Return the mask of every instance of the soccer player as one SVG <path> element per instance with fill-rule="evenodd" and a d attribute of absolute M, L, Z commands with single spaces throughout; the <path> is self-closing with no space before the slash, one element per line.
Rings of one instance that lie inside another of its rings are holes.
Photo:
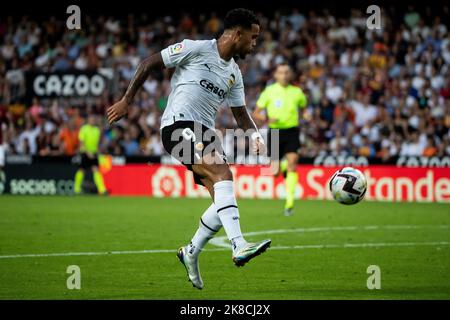
<path fill-rule="evenodd" d="M 98 168 L 98 150 L 101 136 L 101 132 L 100 128 L 96 126 L 96 119 L 94 115 L 89 115 L 87 123 L 81 126 L 78 137 L 80 142 L 81 162 L 78 170 L 75 175 L 74 184 L 74 194 L 80 194 L 82 190 L 82 185 L 84 178 L 85 172 L 88 168 L 92 170 L 94 182 L 100 195 L 106 195 L 106 189 L 102 175 Z"/>
<path fill-rule="evenodd" d="M 251 137 L 252 152 L 265 153 L 265 144 L 245 106 L 245 96 L 242 76 L 234 57 L 243 58 L 254 49 L 260 29 L 259 21 L 251 11 L 244 9 L 234 9 L 227 13 L 224 23 L 224 33 L 217 39 L 196 41 L 188 40 L 172 45 L 142 61 L 139 66 L 123 98 L 107 110 L 108 121 L 112 123 L 126 115 L 129 106 L 138 90 L 152 71 L 165 67 L 176 68 L 171 80 L 171 91 L 166 108 L 161 119 L 161 136 L 165 150 L 179 160 L 189 169 L 193 171 L 195 182 L 206 187 L 211 195 L 213 202 L 201 217 L 198 229 L 189 244 L 179 249 L 177 256 L 186 268 L 189 279 L 195 288 L 202 289 L 203 285 L 198 265 L 198 256 L 203 247 L 223 226 L 232 246 L 232 259 L 236 266 L 242 266 L 254 257 L 262 253 L 270 246 L 271 240 L 266 240 L 256 243 L 247 243 L 242 234 L 239 219 L 239 212 L 235 196 L 232 175 L 215 128 L 215 119 L 218 108 L 224 101 L 230 106 L 238 126 L 244 130 L 253 130 Z"/>
<path fill-rule="evenodd" d="M 295 195 L 295 190 L 298 180 L 297 166 L 298 160 L 298 150 L 300 146 L 299 137 L 299 108 L 304 108 L 307 103 L 307 99 L 302 90 L 298 87 L 290 84 L 292 76 L 292 71 L 288 64 L 279 64 L 276 68 L 274 75 L 275 83 L 266 87 L 257 101 L 255 109 L 253 113 L 254 118 L 268 123 L 270 130 L 279 130 L 279 152 L 277 158 L 272 157 L 272 167 L 276 168 L 276 174 L 281 172 L 285 174 L 286 192 L 286 199 L 284 213 L 287 216 L 292 215 L 293 211 Z M 268 149 L 271 150 L 270 144 L 276 142 L 269 138 Z M 280 160 L 285 156 L 285 158 L 280 165 Z"/>

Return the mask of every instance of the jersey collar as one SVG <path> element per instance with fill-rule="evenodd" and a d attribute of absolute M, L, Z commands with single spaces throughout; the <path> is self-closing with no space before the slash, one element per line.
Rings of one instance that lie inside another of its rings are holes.
<path fill-rule="evenodd" d="M 228 61 L 225 60 L 221 58 L 218 49 L 217 41 L 216 39 L 212 39 L 215 50 L 216 53 L 218 58 L 219 65 L 228 66 L 235 60 L 232 58 Z"/>

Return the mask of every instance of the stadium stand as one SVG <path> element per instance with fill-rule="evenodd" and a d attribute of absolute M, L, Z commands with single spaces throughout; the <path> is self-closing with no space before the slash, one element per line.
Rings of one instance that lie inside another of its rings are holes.
<path fill-rule="evenodd" d="M 247 107 L 253 109 L 260 92 L 269 82 L 275 65 L 287 61 L 295 70 L 294 82 L 304 90 L 308 97 L 308 104 L 301 123 L 301 157 L 312 157 L 323 155 L 357 155 L 387 159 L 393 156 L 450 156 L 450 41 L 448 8 L 439 14 L 419 11 L 410 6 L 401 17 L 398 12 L 385 12 L 382 30 L 369 30 L 366 26 L 366 14 L 360 10 L 350 8 L 346 16 L 340 18 L 327 10 L 306 12 L 295 10 L 287 14 L 276 11 L 269 15 L 258 14 L 263 26 L 257 52 L 240 63 L 246 87 Z M 10 17 L 0 21 L 0 117 L 1 135 L 7 155 L 75 155 L 78 145 L 77 131 L 88 114 L 98 114 L 103 132 L 101 151 L 113 155 L 162 155 L 163 151 L 159 135 L 159 121 L 170 91 L 170 71 L 166 70 L 148 79 L 126 118 L 113 128 L 107 126 L 104 116 L 105 109 L 123 93 L 140 60 L 147 56 L 183 39 L 207 39 L 217 36 L 223 26 L 220 14 L 210 13 L 193 17 L 186 13 L 179 17 L 165 16 L 154 19 L 144 14 L 131 14 L 120 20 L 110 16 L 87 16 L 86 28 L 76 31 L 68 30 L 64 22 L 51 18 L 39 22 L 27 17 L 16 20 Z M 89 99 L 41 98 L 31 96 L 27 77 L 29 73 L 71 73 L 96 72 L 100 70 L 113 70 L 110 83 L 100 95 Z M 235 126 L 232 116 L 227 108 L 222 108 L 217 119 L 217 129 L 222 130 Z"/>

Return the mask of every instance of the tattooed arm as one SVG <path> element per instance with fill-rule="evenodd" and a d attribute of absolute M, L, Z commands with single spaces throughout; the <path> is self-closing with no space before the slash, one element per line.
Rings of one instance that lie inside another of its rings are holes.
<path fill-rule="evenodd" d="M 239 128 L 243 129 L 245 131 L 252 130 L 251 137 L 252 142 L 253 146 L 252 145 L 253 152 L 257 153 L 261 153 L 261 154 L 265 152 L 265 145 L 264 141 L 255 124 L 253 120 L 249 114 L 245 106 L 240 107 L 232 107 L 231 110 Z"/>
<path fill-rule="evenodd" d="M 133 77 L 127 89 L 125 94 L 122 99 L 107 109 L 107 113 L 108 121 L 111 124 L 116 121 L 120 120 L 124 116 L 125 116 L 128 110 L 128 107 L 132 102 L 137 92 L 153 70 L 157 69 L 161 69 L 164 67 L 164 63 L 160 51 L 143 60 L 139 65 L 136 72 Z"/>
<path fill-rule="evenodd" d="M 253 120 L 250 116 L 245 106 L 240 106 L 242 107 L 232 107 L 231 110 L 239 128 L 243 129 L 245 131 L 249 129 L 253 129 L 254 131 L 258 131 L 258 130 Z"/>

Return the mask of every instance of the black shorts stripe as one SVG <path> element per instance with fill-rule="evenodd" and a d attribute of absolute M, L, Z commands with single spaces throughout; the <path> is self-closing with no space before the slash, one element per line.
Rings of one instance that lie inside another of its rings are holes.
<path fill-rule="evenodd" d="M 200 217 L 200 221 L 204 227 L 205 227 L 213 232 L 217 233 L 218 231 L 219 230 L 215 230 L 210 227 L 204 223 L 202 219 Z"/>
<path fill-rule="evenodd" d="M 239 208 L 235 205 L 228 205 L 230 206 L 226 206 L 221 208 L 217 210 L 217 214 L 218 213 L 223 210 L 234 207 L 235 208 Z"/>

